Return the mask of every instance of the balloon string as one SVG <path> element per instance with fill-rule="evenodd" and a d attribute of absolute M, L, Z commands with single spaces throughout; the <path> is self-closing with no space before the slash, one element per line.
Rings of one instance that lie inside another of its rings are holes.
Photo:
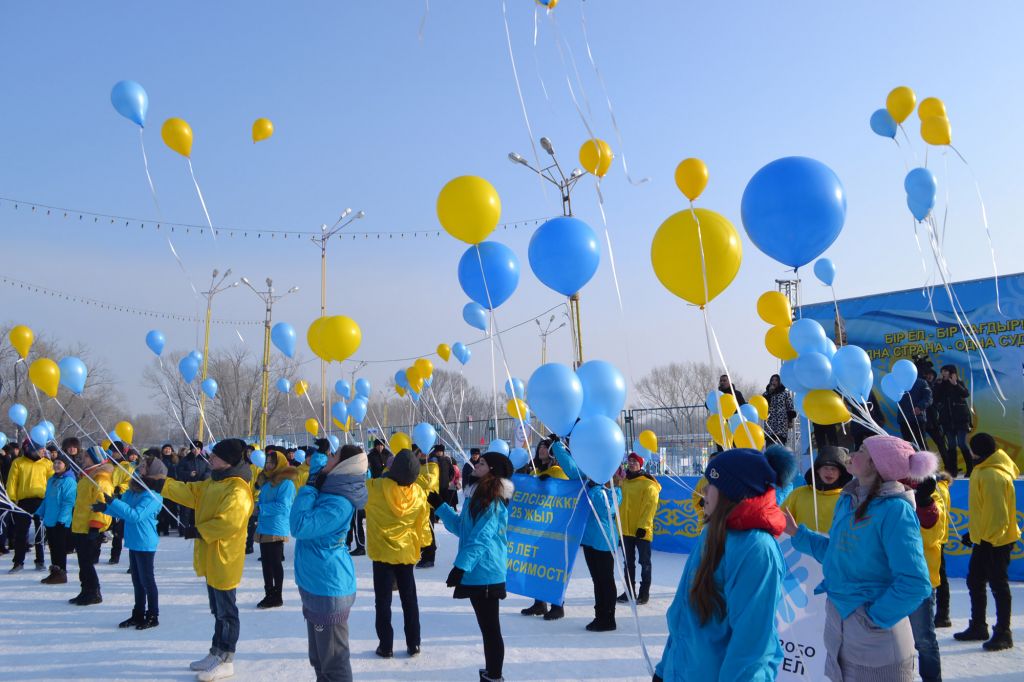
<path fill-rule="evenodd" d="M 914 220 L 914 232 L 915 242 L 921 258 L 923 272 L 925 277 L 925 281 L 922 290 L 922 294 L 927 299 L 930 313 L 934 323 L 938 326 L 938 321 L 933 302 L 933 291 L 930 283 L 931 279 L 928 272 L 926 260 L 923 249 L 921 245 L 918 233 L 918 223 Z"/>
<path fill-rule="evenodd" d="M 201 420 L 204 422 L 208 434 L 211 439 L 218 440 L 215 435 L 212 428 L 212 424 L 206 413 L 198 396 L 192 387 L 191 383 L 188 383 L 187 386 L 199 412 Z"/>
<path fill-rule="evenodd" d="M 217 241 L 216 231 L 214 230 L 210 216 L 201 190 L 196 178 L 190 158 L 186 157 L 187 165 L 201 204 L 207 224 L 215 242 Z"/>
<path fill-rule="evenodd" d="M 162 357 L 158 356 L 161 371 L 159 376 L 160 380 L 160 386 L 168 400 L 172 415 L 179 426 L 182 430 L 191 448 L 196 449 L 200 456 L 209 464 L 209 461 L 191 438 L 189 433 L 183 423 L 184 413 L 184 407 L 183 405 L 181 418 L 175 408 L 174 402 L 164 380 L 165 368 Z"/>
<path fill-rule="evenodd" d="M 992 236 L 985 203 L 982 194 L 980 183 L 973 169 L 968 163 L 964 156 L 954 147 L 950 144 L 950 148 L 956 154 L 967 168 L 971 175 L 979 202 L 982 220 L 986 233 L 993 269 L 993 278 L 995 287 L 996 305 L 999 314 L 1005 316 L 1001 308 L 999 285 L 998 280 L 999 276 Z"/>
<path fill-rule="evenodd" d="M 527 129 L 534 158 L 537 168 L 541 168 L 541 163 L 530 121 L 522 90 L 515 59 L 511 39 L 506 0 L 502 0 L 502 11 L 508 51 L 517 93 L 519 99 L 524 120 Z M 546 200 L 547 197 L 547 190 L 542 176 L 538 176 L 538 181 L 540 184 Z"/>
<path fill-rule="evenodd" d="M 601 216 L 609 257 L 610 268 L 616 293 L 620 316 L 620 321 L 623 332 L 622 337 L 626 353 L 627 369 L 631 386 L 635 386 L 628 329 L 617 271 L 611 237 L 604 206 L 603 194 L 601 190 L 601 179 L 595 176 L 595 189 L 598 200 L 599 211 Z"/>
<path fill-rule="evenodd" d="M 163 221 L 162 211 L 160 206 L 155 188 L 151 175 L 148 162 L 148 157 L 144 142 L 144 130 L 140 125 L 139 130 L 139 135 L 140 143 L 144 164 L 144 170 L 156 209 L 159 221 Z"/>
<path fill-rule="evenodd" d="M 429 0 L 425 0 L 425 6 L 424 13 L 422 17 L 419 25 L 418 34 L 418 39 L 422 44 L 424 37 L 426 24 L 430 13 L 430 4 Z"/>

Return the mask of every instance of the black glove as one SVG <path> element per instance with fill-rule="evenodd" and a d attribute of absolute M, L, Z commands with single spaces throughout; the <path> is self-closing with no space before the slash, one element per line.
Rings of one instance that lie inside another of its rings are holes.
<path fill-rule="evenodd" d="M 430 492 L 427 496 L 427 501 L 433 511 L 441 506 L 444 502 L 443 498 L 436 492 Z"/>
<path fill-rule="evenodd" d="M 933 475 L 919 482 L 915 490 L 915 500 L 918 508 L 923 508 L 929 506 L 933 502 L 931 495 L 936 491 L 936 480 Z"/>
<path fill-rule="evenodd" d="M 635 533 L 635 538 L 638 539 L 644 539 L 646 536 L 646 529 L 642 528 L 638 528 Z"/>
<path fill-rule="evenodd" d="M 654 674 L 652 678 L 652 682 L 663 682 L 663 678 L 656 674 Z"/>
<path fill-rule="evenodd" d="M 465 572 L 464 570 L 454 566 L 447 578 L 446 583 L 447 586 L 452 588 L 456 587 L 460 584 Z"/>
<path fill-rule="evenodd" d="M 319 472 L 313 479 L 309 484 L 310 485 L 315 488 L 319 491 L 322 487 L 326 480 L 327 474 L 323 472 Z"/>
<path fill-rule="evenodd" d="M 195 526 L 189 526 L 184 528 L 184 532 L 183 537 L 187 539 L 200 539 L 201 536 L 198 530 Z"/>
<path fill-rule="evenodd" d="M 551 475 L 547 473 L 543 473 L 538 476 L 538 479 L 544 481 L 549 479 Z"/>
<path fill-rule="evenodd" d="M 961 543 L 962 544 L 967 547 L 973 547 L 974 544 L 971 539 L 969 532 L 963 534 L 960 539 Z"/>

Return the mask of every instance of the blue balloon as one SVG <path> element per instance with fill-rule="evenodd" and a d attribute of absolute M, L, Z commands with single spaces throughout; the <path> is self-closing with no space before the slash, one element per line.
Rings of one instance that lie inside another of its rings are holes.
<path fill-rule="evenodd" d="M 794 362 L 795 374 L 801 385 L 814 389 L 827 389 L 832 387 L 832 366 L 827 357 L 821 353 L 815 352 L 802 352 Z"/>
<path fill-rule="evenodd" d="M 45 428 L 50 439 L 53 440 L 56 433 L 55 429 L 55 425 L 50 421 L 46 420 L 42 420 L 39 424 Z"/>
<path fill-rule="evenodd" d="M 337 451 L 340 446 L 340 439 L 336 436 L 331 434 L 326 437 L 330 444 L 330 450 L 332 453 Z"/>
<path fill-rule="evenodd" d="M 509 299 L 517 287 L 519 280 L 519 259 L 510 248 L 498 242 L 484 241 L 467 249 L 460 260 L 458 267 L 458 279 L 463 290 L 469 298 L 489 310 L 497 307 Z"/>
<path fill-rule="evenodd" d="M 505 440 L 499 439 L 493 439 L 488 445 L 485 452 L 496 452 L 508 456 L 510 452 L 509 444 Z"/>
<path fill-rule="evenodd" d="M 197 350 L 194 350 L 189 353 L 189 356 L 195 359 L 197 363 L 201 365 L 203 361 L 203 354 Z"/>
<path fill-rule="evenodd" d="M 742 221 L 749 237 L 760 250 L 771 258 L 795 268 L 805 265 L 823 253 L 835 240 L 842 230 L 846 213 L 846 196 L 840 180 L 830 168 L 818 161 L 804 157 L 785 157 L 772 162 L 760 169 L 747 184 L 742 197 L 741 210 Z"/>
<path fill-rule="evenodd" d="M 182 358 L 178 364 L 179 371 L 184 381 L 189 384 L 193 382 L 198 374 L 200 369 L 200 363 L 193 355 L 189 355 Z"/>
<path fill-rule="evenodd" d="M 346 424 L 349 414 L 348 407 L 345 402 L 341 401 L 332 402 L 331 409 L 332 417 L 342 424 Z"/>
<path fill-rule="evenodd" d="M 873 132 L 881 136 L 895 139 L 897 132 L 897 123 L 885 108 L 874 111 L 870 118 L 870 126 Z"/>
<path fill-rule="evenodd" d="M 907 200 L 908 208 L 916 221 L 920 222 L 925 220 L 931 212 L 934 206 L 933 204 L 928 204 L 920 203 L 908 195 Z"/>
<path fill-rule="evenodd" d="M 211 399 L 215 399 L 218 389 L 218 385 L 215 379 L 209 376 L 208 378 L 203 380 L 201 384 L 201 389 L 205 395 Z"/>
<path fill-rule="evenodd" d="M 525 384 L 520 378 L 513 377 L 506 381 L 504 389 L 507 397 L 510 399 L 514 398 L 523 399 L 525 396 Z"/>
<path fill-rule="evenodd" d="M 80 395 L 84 389 L 87 377 L 87 369 L 85 365 L 79 358 L 73 357 L 65 357 L 58 364 L 60 371 L 59 383 L 67 388 L 75 394 Z"/>
<path fill-rule="evenodd" d="M 364 378 L 361 378 L 355 381 L 355 388 L 356 396 L 369 399 L 371 392 L 371 385 L 370 381 Z"/>
<path fill-rule="evenodd" d="M 742 416 L 738 412 L 729 417 L 728 423 L 730 430 L 734 432 L 739 428 L 743 422 Z"/>
<path fill-rule="evenodd" d="M 361 397 L 355 399 L 348 404 L 348 415 L 358 424 L 362 422 L 366 415 L 368 407 L 368 403 L 366 399 Z"/>
<path fill-rule="evenodd" d="M 464 365 L 468 363 L 472 355 L 471 350 L 464 344 L 460 342 L 457 342 L 452 345 L 452 353 L 461 364 Z"/>
<path fill-rule="evenodd" d="M 549 363 L 541 366 L 530 377 L 527 388 L 527 398 L 529 406 L 541 421 L 557 435 L 568 435 L 580 414 L 584 400 L 583 386 L 578 376 L 568 366 L 556 363 Z"/>
<path fill-rule="evenodd" d="M 409 395 L 413 403 L 418 403 L 420 396 L 417 392 L 411 389 L 409 391 Z"/>
<path fill-rule="evenodd" d="M 620 371 L 611 363 L 599 360 L 592 360 L 582 364 L 576 371 L 583 388 L 583 403 L 580 410 L 579 417 L 584 418 L 601 414 L 614 420 L 618 418 L 624 406 L 626 397 L 626 386 L 624 378 Z"/>
<path fill-rule="evenodd" d="M 273 343 L 283 354 L 289 358 L 293 358 L 296 345 L 296 332 L 293 326 L 287 323 L 279 322 L 272 327 L 271 332 L 271 339 Z"/>
<path fill-rule="evenodd" d="M 892 401 L 897 402 L 901 399 L 905 390 L 899 385 L 899 381 L 895 375 L 891 373 L 882 377 L 880 384 L 882 393 Z"/>
<path fill-rule="evenodd" d="M 528 258 L 533 273 L 545 286 L 567 297 L 577 293 L 589 282 L 598 269 L 600 261 L 600 249 L 597 236 L 593 229 L 583 221 L 573 217 L 557 217 L 546 222 L 536 230 L 530 240 Z"/>
<path fill-rule="evenodd" d="M 352 396 L 351 387 L 349 382 L 343 379 L 337 381 L 334 388 L 335 392 L 344 399 L 349 400 Z"/>
<path fill-rule="evenodd" d="M 934 202 L 938 188 L 938 182 L 936 177 L 932 171 L 923 167 L 918 167 L 909 171 L 904 180 L 904 188 L 908 195 L 923 202 Z"/>
<path fill-rule="evenodd" d="M 276 388 L 281 392 L 286 394 L 290 392 L 291 388 L 291 384 L 289 380 L 282 377 L 277 380 L 276 384 Z"/>
<path fill-rule="evenodd" d="M 828 286 L 832 286 L 836 273 L 836 268 L 833 262 L 828 258 L 820 258 L 814 262 L 813 271 L 816 277 L 824 284 Z"/>
<path fill-rule="evenodd" d="M 650 457 L 653 453 L 648 450 L 640 443 L 639 439 L 634 439 L 632 451 L 636 453 L 642 457 L 646 459 Z"/>
<path fill-rule="evenodd" d="M 121 115 L 141 127 L 145 126 L 145 120 L 148 109 L 148 96 L 145 90 L 139 83 L 129 80 L 121 80 L 114 85 L 111 92 L 111 102 L 116 111 Z"/>
<path fill-rule="evenodd" d="M 394 377 L 396 385 L 397 385 L 408 391 L 411 390 L 409 382 L 404 369 L 398 369 L 395 374 Z"/>
<path fill-rule="evenodd" d="M 293 455 L 294 461 L 300 464 L 306 461 L 306 452 L 302 449 L 297 449 Z"/>
<path fill-rule="evenodd" d="M 437 441 L 437 433 L 434 427 L 430 424 L 426 422 L 422 422 L 414 426 L 412 434 L 412 442 L 424 452 L 429 452 L 433 447 Z"/>
<path fill-rule="evenodd" d="M 808 318 L 802 318 L 795 321 L 790 328 L 788 335 L 791 344 L 798 354 L 809 352 L 822 352 L 828 339 L 822 326 L 815 320 Z"/>
<path fill-rule="evenodd" d="M 806 396 L 806 391 L 794 391 L 794 410 L 802 417 L 807 417 L 803 409 L 803 403 Z M 810 442 L 808 440 L 803 442 Z"/>
<path fill-rule="evenodd" d="M 714 389 L 708 393 L 706 399 L 705 404 L 710 414 L 718 414 L 720 407 L 720 399 L 724 393 L 716 389 Z"/>
<path fill-rule="evenodd" d="M 8 442 L 8 438 L 6 434 L 4 432 L 0 431 L 0 448 L 3 448 Z"/>
<path fill-rule="evenodd" d="M 28 409 L 23 405 L 15 402 L 9 409 L 8 416 L 11 421 L 18 426 L 24 427 L 28 416 Z"/>
<path fill-rule="evenodd" d="M 573 428 L 572 439 L 572 456 L 582 472 L 595 482 L 602 483 L 609 481 L 622 462 L 625 452 L 625 441 L 621 430 L 616 422 L 602 414 L 583 419 Z"/>
<path fill-rule="evenodd" d="M 163 333 L 158 330 L 152 330 L 147 333 L 145 341 L 147 346 L 155 355 L 160 356 L 165 346 L 165 338 Z"/>
<path fill-rule="evenodd" d="M 860 401 L 867 400 L 872 385 L 873 377 L 870 358 L 864 350 L 858 346 L 850 345 L 838 349 L 832 359 L 833 381 L 842 394 L 851 396 Z"/>
<path fill-rule="evenodd" d="M 38 424 L 32 428 L 30 432 L 30 437 L 33 442 L 38 445 L 46 445 L 51 438 L 49 431 L 44 424 Z"/>
<path fill-rule="evenodd" d="M 748 403 L 740 406 L 739 411 L 747 422 L 758 423 L 760 419 L 757 409 Z"/>
<path fill-rule="evenodd" d="M 782 382 L 788 389 L 797 392 L 805 392 L 808 390 L 797 378 L 795 372 L 795 360 L 790 360 L 781 362 L 779 375 Z"/>
<path fill-rule="evenodd" d="M 488 313 L 486 309 L 479 304 L 471 301 L 465 304 L 462 313 L 464 321 L 471 326 L 478 329 L 486 332 L 488 327 Z"/>
<path fill-rule="evenodd" d="M 908 359 L 902 359 L 895 362 L 890 373 L 895 377 L 897 384 L 895 385 L 903 391 L 910 391 L 918 377 L 918 371 L 916 365 Z"/>
<path fill-rule="evenodd" d="M 266 456 L 264 450 L 255 450 L 250 456 L 250 460 L 252 464 L 261 469 L 265 467 L 266 461 Z"/>
<path fill-rule="evenodd" d="M 530 454 L 526 449 L 519 447 L 512 449 L 509 453 L 509 458 L 512 463 L 513 469 L 514 471 L 526 467 L 530 461 Z"/>
<path fill-rule="evenodd" d="M 432 385 L 433 377 L 433 375 L 429 377 L 427 377 L 422 381 L 424 382 L 424 386 L 429 387 Z"/>

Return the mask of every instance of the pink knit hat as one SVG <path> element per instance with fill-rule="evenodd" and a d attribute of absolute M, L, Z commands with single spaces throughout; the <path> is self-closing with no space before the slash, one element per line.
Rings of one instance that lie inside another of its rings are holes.
<path fill-rule="evenodd" d="M 937 468 L 937 458 L 932 452 L 918 451 L 908 442 L 897 437 L 880 435 L 870 437 L 864 440 L 862 448 L 866 449 L 881 477 L 885 481 L 897 481 L 905 479 L 921 480 L 935 472 Z"/>

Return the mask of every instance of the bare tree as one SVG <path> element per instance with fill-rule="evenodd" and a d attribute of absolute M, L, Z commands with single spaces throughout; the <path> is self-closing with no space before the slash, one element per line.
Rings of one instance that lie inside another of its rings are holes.
<path fill-rule="evenodd" d="M 645 407 L 671 407 L 703 405 L 710 391 L 717 388 L 719 378 L 723 373 L 719 367 L 715 367 L 705 362 L 688 361 L 683 363 L 672 363 L 655 367 L 635 384 L 635 393 Z M 733 373 L 731 377 L 733 384 L 748 398 L 761 392 L 756 385 Z"/>

